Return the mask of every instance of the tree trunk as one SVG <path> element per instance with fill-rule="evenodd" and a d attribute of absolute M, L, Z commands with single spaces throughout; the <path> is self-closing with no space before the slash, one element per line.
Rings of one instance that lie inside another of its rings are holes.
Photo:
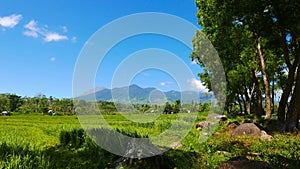
<path fill-rule="evenodd" d="M 242 103 L 243 101 L 243 106 L 244 110 L 243 110 L 242 114 L 244 114 L 247 108 L 246 103 L 246 102 L 243 95 L 241 95 Z"/>
<path fill-rule="evenodd" d="M 252 114 L 253 112 L 252 108 L 253 102 L 253 95 L 255 91 L 256 85 L 257 84 L 253 83 L 253 86 L 250 93 L 250 100 L 248 105 L 249 107 L 248 108 L 249 114 Z"/>
<path fill-rule="evenodd" d="M 278 114 L 278 119 L 280 122 L 284 122 L 285 121 L 286 109 L 288 101 L 288 99 L 292 90 L 294 82 L 295 70 L 294 68 L 290 68 L 289 70 L 288 77 L 286 84 L 286 86 L 283 90 L 283 92 L 279 103 Z"/>
<path fill-rule="evenodd" d="M 239 94 L 237 97 L 240 110 L 240 114 L 242 114 L 242 108 L 243 110 L 241 100 L 239 96 Z"/>
<path fill-rule="evenodd" d="M 298 125 L 298 121 L 300 113 L 300 70 L 297 70 L 296 84 L 295 87 L 292 97 L 291 103 L 289 107 L 288 114 L 287 112 L 287 116 L 283 129 L 283 131 L 294 131 L 295 127 L 296 129 Z"/>
<path fill-rule="evenodd" d="M 291 62 L 290 58 L 290 54 L 288 44 L 286 38 L 287 35 L 284 29 L 281 30 L 282 34 L 281 37 L 282 47 L 284 54 L 284 56 L 285 62 L 289 70 L 288 75 L 288 77 L 285 88 L 283 89 L 283 93 L 280 100 L 279 104 L 278 113 L 278 119 L 280 122 L 284 122 L 285 121 L 286 109 L 288 101 L 288 99 L 292 91 L 293 86 L 294 84 L 296 67 L 297 67 L 299 60 L 299 53 L 297 56 L 293 64 Z M 298 52 L 300 51 L 296 51 L 296 53 Z"/>
<path fill-rule="evenodd" d="M 244 110 L 245 114 L 250 114 L 251 112 L 250 104 L 251 102 L 248 91 L 245 81 L 244 79 L 244 91 L 245 99 L 246 103 L 245 101 L 245 108 L 247 109 Z"/>
<path fill-rule="evenodd" d="M 256 96 L 254 100 L 255 100 L 255 104 L 254 102 L 255 108 L 255 118 L 256 118 L 260 119 L 263 113 L 262 101 L 262 97 L 261 92 L 259 86 L 260 86 L 259 83 L 257 73 L 258 72 L 254 71 L 252 73 L 255 85 L 255 86 L 254 90 L 256 94 L 255 96 Z"/>
<path fill-rule="evenodd" d="M 272 114 L 276 113 L 275 112 L 274 108 L 275 106 L 275 84 L 274 79 L 275 79 L 273 75 L 272 84 Z"/>
<path fill-rule="evenodd" d="M 263 80 L 265 87 L 266 106 L 266 114 L 265 119 L 269 120 L 271 117 L 272 110 L 271 105 L 270 91 L 270 87 L 268 78 L 267 74 L 265 61 L 264 54 L 262 50 L 261 43 L 261 38 L 258 38 L 258 52 L 260 59 L 262 70 Z"/>

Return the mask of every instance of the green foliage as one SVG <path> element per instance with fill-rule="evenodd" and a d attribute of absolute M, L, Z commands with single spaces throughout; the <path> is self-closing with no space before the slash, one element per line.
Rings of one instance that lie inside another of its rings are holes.
<path fill-rule="evenodd" d="M 171 104 L 168 102 L 166 102 L 165 107 L 163 112 L 167 114 L 175 113 L 179 113 L 181 108 L 181 104 L 180 100 L 175 100 L 173 104 Z"/>
<path fill-rule="evenodd" d="M 201 112 L 206 112 L 210 110 L 210 104 L 208 103 L 201 103 L 198 108 L 198 111 Z"/>
<path fill-rule="evenodd" d="M 106 114 L 110 114 L 117 111 L 117 109 L 114 103 L 112 102 L 102 101 L 98 101 L 98 107 L 101 113 Z"/>
<path fill-rule="evenodd" d="M 23 97 L 13 94 L 0 94 L 0 112 L 5 111 L 21 113 L 27 114 L 32 113 L 38 113 L 47 114 L 49 110 L 53 110 L 56 114 L 69 115 L 74 115 L 73 106 L 73 100 L 69 99 L 60 99 L 54 98 L 51 96 L 48 98 L 44 95 L 41 94 L 37 96 L 32 98 L 28 97 Z"/>
<path fill-rule="evenodd" d="M 300 1 L 291 0 L 287 1 L 251 0 L 233 0 L 229 1 L 211 0 L 196 0 L 198 23 L 203 29 L 197 33 L 193 40 L 194 51 L 191 55 L 191 59 L 204 67 L 204 71 L 199 74 L 202 81 L 207 85 L 209 89 L 214 91 L 211 84 L 213 79 L 214 71 L 214 67 L 221 66 L 214 63 L 215 58 L 207 54 L 205 39 L 204 35 L 209 39 L 217 51 L 222 63 L 226 77 L 227 92 L 226 109 L 229 112 L 238 110 L 247 114 L 253 113 L 259 120 L 264 112 L 268 120 L 271 116 L 271 113 L 276 113 L 278 107 L 273 107 L 275 100 L 275 95 L 276 91 L 282 91 L 277 114 L 280 121 L 285 123 L 283 130 L 292 130 L 297 127 L 296 122 L 299 117 L 300 108 L 296 102 L 300 97 L 300 74 L 296 75 L 296 70 L 299 69 L 299 62 L 300 14 L 297 9 L 300 8 Z M 218 85 L 218 89 L 223 87 Z M 211 63 L 206 62 L 208 59 Z M 285 111 L 288 107 L 289 111 Z"/>
<path fill-rule="evenodd" d="M 0 112 L 5 111 L 13 112 L 17 111 L 17 110 L 23 103 L 23 101 L 21 97 L 14 94 L 0 94 Z"/>
<path fill-rule="evenodd" d="M 151 107 L 150 106 L 146 104 L 141 104 L 143 105 L 138 106 L 138 110 L 143 113 L 144 113 L 150 109 Z"/>

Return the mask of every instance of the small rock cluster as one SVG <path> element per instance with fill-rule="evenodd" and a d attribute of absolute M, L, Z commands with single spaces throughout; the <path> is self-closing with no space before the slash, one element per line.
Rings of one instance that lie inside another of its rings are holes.
<path fill-rule="evenodd" d="M 205 128 L 207 128 L 211 125 L 210 122 L 205 121 L 201 121 L 203 122 L 198 122 L 200 123 L 196 124 L 196 128 L 197 130 L 201 130 Z"/>
<path fill-rule="evenodd" d="M 207 129 L 211 126 L 212 126 L 217 122 L 223 122 L 227 120 L 227 117 L 224 115 L 214 114 L 210 114 L 208 118 L 207 117 L 208 121 L 204 121 L 200 122 L 197 124 L 196 125 L 196 129 L 198 130 Z"/>
<path fill-rule="evenodd" d="M 237 122 L 230 122 L 225 130 L 226 131 L 231 131 L 231 137 L 247 135 L 247 136 L 260 137 L 261 140 L 270 141 L 272 140 L 272 136 L 266 133 L 268 132 L 265 131 L 260 129 L 259 127 L 261 127 L 260 125 L 251 120 L 244 120 L 241 125 Z M 196 124 L 196 129 L 199 130 L 208 129 L 215 124 L 212 122 L 211 121 L 216 121 L 223 122 L 227 120 L 227 117 L 223 115 L 216 115 L 216 114 L 210 116 L 210 121 L 203 121 Z"/>
<path fill-rule="evenodd" d="M 234 128 L 231 134 L 231 137 L 247 135 L 248 136 L 260 137 L 260 139 L 268 141 L 270 141 L 272 140 L 272 136 L 267 134 L 264 130 L 260 130 L 254 123 L 244 123 Z"/>
<path fill-rule="evenodd" d="M 170 147 L 173 149 L 177 149 L 183 146 L 180 142 L 174 142 L 172 143 L 171 143 Z"/>
<path fill-rule="evenodd" d="M 266 141 L 270 141 L 272 140 L 272 136 L 268 134 L 267 133 L 266 131 L 259 129 L 262 128 L 262 127 L 254 121 L 250 120 L 245 120 L 240 124 L 237 122 L 229 122 L 226 129 L 225 128 L 225 132 L 231 132 L 230 137 L 245 136 L 258 137 L 262 140 Z M 223 169 L 273 169 L 274 167 L 269 164 L 265 162 L 261 161 L 250 160 L 245 157 L 240 156 L 242 157 L 235 157 L 229 160 L 230 161 L 223 162 L 219 164 L 219 167 Z M 227 120 L 226 116 L 222 116 L 222 118 L 219 114 L 219 116 L 214 116 L 211 120 L 199 122 L 196 126 L 196 129 L 199 130 L 209 129 L 215 122 L 216 121 L 222 122 Z M 230 152 L 222 151 L 218 151 L 215 153 L 221 154 L 228 155 L 229 153 Z"/>

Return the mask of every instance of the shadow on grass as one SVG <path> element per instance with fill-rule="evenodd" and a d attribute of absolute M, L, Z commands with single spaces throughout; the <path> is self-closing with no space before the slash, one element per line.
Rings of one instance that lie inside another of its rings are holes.
<path fill-rule="evenodd" d="M 57 146 L 50 147 L 44 150 L 38 150 L 25 145 L 11 145 L 4 142 L 0 146 L 0 169 L 11 168 L 41 168 L 45 169 L 74 168 L 101 168 L 105 169 L 116 168 L 125 168 L 148 169 L 146 168 L 153 169 L 184 168 L 195 168 L 193 166 L 196 161 L 196 153 L 187 152 L 180 150 L 172 150 L 168 151 L 163 154 L 143 159 L 133 159 L 121 157 L 102 149 L 97 145 L 88 137 L 85 136 L 85 133 L 79 130 L 74 130 L 67 132 L 65 131 L 61 133 L 60 138 L 61 143 Z"/>
<path fill-rule="evenodd" d="M 281 168 L 294 169 L 299 168 L 300 165 L 300 157 L 298 157 L 299 159 L 293 159 L 287 158 L 281 155 L 270 155 L 267 157 L 269 160 L 270 164 L 277 167 L 277 168 Z"/>

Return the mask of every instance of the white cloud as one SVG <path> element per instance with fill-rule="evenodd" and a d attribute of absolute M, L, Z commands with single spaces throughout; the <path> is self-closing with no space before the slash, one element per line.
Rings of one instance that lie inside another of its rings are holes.
<path fill-rule="evenodd" d="M 25 34 L 23 35 L 30 37 L 37 38 L 40 36 L 38 35 L 42 33 L 41 32 L 40 28 L 37 27 L 37 22 L 35 20 L 31 20 L 30 22 L 25 25 L 24 24 L 24 28 L 28 29 L 22 33 Z"/>
<path fill-rule="evenodd" d="M 64 33 L 68 32 L 68 30 L 66 26 L 62 26 L 62 29 Z"/>
<path fill-rule="evenodd" d="M 16 26 L 20 21 L 22 19 L 22 15 L 18 14 L 19 15 L 13 14 L 12 15 L 3 17 L 0 17 L 0 26 L 8 28 L 12 28 Z"/>
<path fill-rule="evenodd" d="M 31 20 L 28 24 L 24 25 L 24 28 L 26 28 L 30 30 L 30 31 L 39 32 L 40 30 L 37 26 L 37 22 L 35 20 Z"/>
<path fill-rule="evenodd" d="M 187 81 L 189 85 L 190 90 L 202 91 L 203 92 L 208 92 L 208 89 L 203 84 L 201 81 L 194 78 L 192 79 L 190 79 Z"/>
<path fill-rule="evenodd" d="M 166 84 L 166 82 L 160 82 L 161 87 L 162 86 L 165 86 Z"/>
<path fill-rule="evenodd" d="M 173 83 L 174 82 L 166 81 L 164 82 L 160 82 L 160 86 L 169 87 L 169 85 L 172 85 Z"/>
<path fill-rule="evenodd" d="M 68 37 L 63 35 L 61 35 L 55 32 L 49 32 L 44 35 L 45 37 L 44 36 L 44 41 L 48 42 L 55 41 L 68 40 Z"/>
<path fill-rule="evenodd" d="M 24 35 L 29 37 L 38 38 L 40 35 L 44 40 L 46 42 L 59 41 L 64 40 L 68 40 L 68 37 L 64 35 L 62 35 L 56 32 L 52 32 L 48 30 L 48 26 L 47 25 L 41 26 L 43 27 L 38 26 L 38 24 L 35 20 L 31 20 L 30 22 L 23 26 L 27 30 L 23 32 Z M 63 26 L 65 27 L 62 27 L 64 32 L 67 31 L 67 27 Z"/>
<path fill-rule="evenodd" d="M 38 36 L 39 36 L 37 32 L 33 31 L 26 31 L 22 33 L 24 34 L 24 35 L 29 37 L 38 38 Z"/>
<path fill-rule="evenodd" d="M 72 37 L 71 40 L 73 43 L 77 42 L 77 37 Z"/>
<path fill-rule="evenodd" d="M 51 57 L 50 60 L 52 62 L 56 61 L 56 58 L 55 57 Z"/>

